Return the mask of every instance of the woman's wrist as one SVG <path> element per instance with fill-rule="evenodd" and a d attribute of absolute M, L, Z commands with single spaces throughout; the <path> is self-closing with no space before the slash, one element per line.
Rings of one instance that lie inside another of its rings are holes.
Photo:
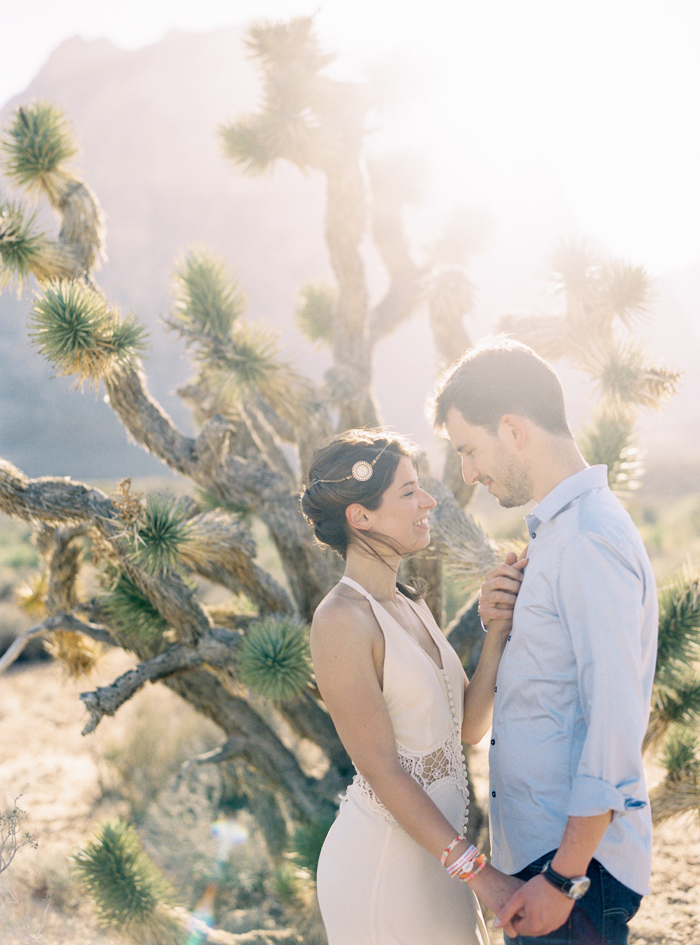
<path fill-rule="evenodd" d="M 485 866 L 486 858 L 477 847 L 470 843 L 461 835 L 457 835 L 444 850 L 441 856 L 441 862 L 447 871 L 450 877 L 465 882 L 471 882 Z"/>

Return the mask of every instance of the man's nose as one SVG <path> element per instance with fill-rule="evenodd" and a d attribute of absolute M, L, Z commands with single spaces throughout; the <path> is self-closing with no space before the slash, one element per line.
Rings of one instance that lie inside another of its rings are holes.
<path fill-rule="evenodd" d="M 465 457 L 462 457 L 462 461 L 461 466 L 463 479 L 467 485 L 473 485 L 478 481 L 479 477 L 472 462 Z"/>

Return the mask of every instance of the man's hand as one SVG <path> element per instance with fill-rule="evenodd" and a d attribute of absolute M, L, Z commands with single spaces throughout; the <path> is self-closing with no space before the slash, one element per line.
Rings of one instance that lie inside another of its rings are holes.
<path fill-rule="evenodd" d="M 542 876 L 535 876 L 521 887 L 498 914 L 495 924 L 495 928 L 503 928 L 506 934 L 514 939 L 518 935 L 538 937 L 559 928 L 566 922 L 575 902 L 554 887 Z"/>

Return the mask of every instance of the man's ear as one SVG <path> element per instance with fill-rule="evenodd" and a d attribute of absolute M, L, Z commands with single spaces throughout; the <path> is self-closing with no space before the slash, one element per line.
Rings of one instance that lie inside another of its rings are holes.
<path fill-rule="evenodd" d="M 518 414 L 504 414 L 501 418 L 498 429 L 498 437 L 505 445 L 515 449 L 517 451 L 522 451 L 526 444 L 528 439 L 528 423 L 526 418 Z"/>
<path fill-rule="evenodd" d="M 347 507 L 345 512 L 346 518 L 350 526 L 359 530 L 368 530 L 370 526 L 369 516 L 367 515 L 367 511 L 360 503 L 353 503 Z"/>

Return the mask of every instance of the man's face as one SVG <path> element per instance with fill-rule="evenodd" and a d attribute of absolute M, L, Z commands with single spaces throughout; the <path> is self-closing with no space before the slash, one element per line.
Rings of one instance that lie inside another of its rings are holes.
<path fill-rule="evenodd" d="M 526 504 L 532 497 L 532 487 L 530 477 L 511 442 L 502 423 L 497 434 L 493 435 L 484 427 L 468 423 L 459 410 L 453 407 L 448 413 L 445 426 L 450 442 L 460 456 L 463 479 L 467 484 L 482 483 L 501 505 L 508 508 Z"/>

